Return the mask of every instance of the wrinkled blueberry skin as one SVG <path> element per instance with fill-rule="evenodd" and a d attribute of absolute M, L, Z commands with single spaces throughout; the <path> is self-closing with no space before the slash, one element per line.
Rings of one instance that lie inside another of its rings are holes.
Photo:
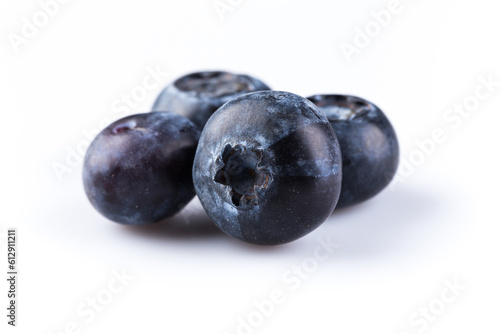
<path fill-rule="evenodd" d="M 396 134 L 389 120 L 379 108 L 370 102 L 354 96 L 338 95 L 315 95 L 307 98 L 319 107 L 329 120 L 338 138 L 342 152 L 343 170 L 342 188 L 337 208 L 341 208 L 360 203 L 374 196 L 387 186 L 393 178 L 397 170 L 399 159 L 399 148 Z"/>
<path fill-rule="evenodd" d="M 105 217 L 115 222 L 130 225 L 137 225 L 153 223 L 174 215 L 195 196 L 191 175 L 192 165 L 200 132 L 194 124 L 184 117 L 173 113 L 163 112 L 153 112 L 125 117 L 111 124 L 100 132 L 91 144 L 86 153 L 83 169 L 83 180 L 85 192 L 92 205 Z"/>
<path fill-rule="evenodd" d="M 243 95 L 225 104 L 210 118 L 201 135 L 193 168 L 193 176 L 196 192 L 209 217 L 224 232 L 246 242 L 263 245 L 278 245 L 298 239 L 315 229 L 331 214 L 339 198 L 342 170 L 340 147 L 334 132 L 326 117 L 308 100 L 292 93 L 275 91 L 263 91 Z"/>
<path fill-rule="evenodd" d="M 177 113 L 190 119 L 193 123 L 202 128 L 213 113 L 221 106 L 225 103 L 237 97 L 246 93 L 271 89 L 261 81 L 251 76 L 219 71 L 206 71 L 193 73 L 179 78 L 163 90 L 156 100 L 152 108 L 155 111 L 169 111 Z"/>

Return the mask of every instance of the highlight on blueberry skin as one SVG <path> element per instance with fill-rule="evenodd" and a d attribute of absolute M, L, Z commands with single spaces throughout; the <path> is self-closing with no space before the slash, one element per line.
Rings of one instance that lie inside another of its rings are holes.
<path fill-rule="evenodd" d="M 325 114 L 334 129 L 341 147 L 343 164 L 343 174 L 342 189 L 337 207 L 341 208 L 360 203 L 374 196 L 388 185 L 396 173 L 399 161 L 399 147 L 396 134 L 390 122 L 381 109 L 370 102 L 358 97 L 346 95 L 315 95 L 307 98 L 319 107 L 319 110 Z"/>
<path fill-rule="evenodd" d="M 125 117 L 111 124 L 100 132 L 91 144 L 86 153 L 83 169 L 83 183 L 87 197 L 96 210 L 109 219 L 120 224 L 137 225 L 153 223 L 174 215 L 195 196 L 191 173 L 192 166 L 200 133 L 199 129 L 188 119 L 174 113 L 164 112 L 152 112 Z"/>
<path fill-rule="evenodd" d="M 221 106 L 228 101 L 246 93 L 271 89 L 265 83 L 252 76 L 221 71 L 206 71 L 192 73 L 179 78 L 165 88 L 158 97 L 153 105 L 152 110 L 159 111 L 168 111 L 175 112 L 188 118 L 196 125 L 202 128 L 213 113 Z"/>
<path fill-rule="evenodd" d="M 243 95 L 225 104 L 211 117 L 202 132 L 194 161 L 193 176 L 196 192 L 209 217 L 224 232 L 246 242 L 264 245 L 277 245 L 293 241 L 307 234 L 316 228 L 331 214 L 338 200 L 341 185 L 342 167 L 340 148 L 334 132 L 327 118 L 308 100 L 292 93 L 276 91 L 263 91 Z"/>

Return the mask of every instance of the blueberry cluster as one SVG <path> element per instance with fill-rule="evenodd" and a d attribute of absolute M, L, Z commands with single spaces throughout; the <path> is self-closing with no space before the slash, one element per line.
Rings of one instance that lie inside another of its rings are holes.
<path fill-rule="evenodd" d="M 193 73 L 179 78 L 165 88 L 158 97 L 151 112 L 129 116 L 112 123 L 97 135 L 86 153 L 83 170 L 83 180 L 85 191 L 91 203 L 102 215 L 115 222 L 131 225 L 139 225 L 153 223 L 172 216 L 181 210 L 196 194 L 211 220 L 224 232 L 243 241 L 263 245 L 277 245 L 293 241 L 309 233 L 323 223 L 336 207 L 345 207 L 362 202 L 377 194 L 392 180 L 398 166 L 399 150 L 395 131 L 384 113 L 375 105 L 358 97 L 342 95 L 316 95 L 305 98 L 292 93 L 272 90 L 261 81 L 250 76 L 218 71 Z"/>

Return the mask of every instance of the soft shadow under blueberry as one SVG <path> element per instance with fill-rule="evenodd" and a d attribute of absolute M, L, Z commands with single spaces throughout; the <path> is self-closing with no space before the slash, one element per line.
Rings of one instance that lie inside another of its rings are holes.
<path fill-rule="evenodd" d="M 177 240 L 182 242 L 187 241 L 192 241 L 197 242 L 206 241 L 219 243 L 223 248 L 232 247 L 237 251 L 247 251 L 260 254 L 279 253 L 281 252 L 288 253 L 295 243 L 293 242 L 281 245 L 267 246 L 257 245 L 248 243 L 227 235 L 215 226 L 202 207 L 197 198 L 196 198 L 174 217 L 168 218 L 154 224 L 140 226 L 122 225 L 118 226 L 125 231 L 145 238 L 158 239 Z"/>
<path fill-rule="evenodd" d="M 365 257 L 377 256 L 382 254 L 403 252 L 409 254 L 414 254 L 419 252 L 420 247 L 428 247 L 429 236 L 435 233 L 439 233 L 444 224 L 451 223 L 434 218 L 446 208 L 440 195 L 406 190 L 394 192 L 387 190 L 383 195 L 357 205 L 336 210 L 323 225 L 322 232 L 339 238 L 345 252 L 351 255 L 355 254 Z"/>
<path fill-rule="evenodd" d="M 197 239 L 222 238 L 226 235 L 217 228 L 202 209 L 195 208 L 191 207 L 187 207 L 175 216 L 150 225 L 138 226 L 124 226 L 126 231 L 147 237 L 177 239 Z"/>
<path fill-rule="evenodd" d="M 349 207 L 336 210 L 320 228 L 311 233 L 318 237 L 330 235 L 341 244 L 338 256 L 342 253 L 346 256 L 359 256 L 364 257 L 383 256 L 387 253 L 413 253 L 418 252 L 419 247 L 425 247 L 426 240 L 424 237 L 443 226 L 437 226 L 432 216 L 443 209 L 439 202 L 439 194 L 417 193 L 406 190 L 395 192 L 387 192 L 368 201 Z M 219 230 L 209 218 L 197 200 L 193 200 L 187 207 L 174 217 L 147 226 L 122 226 L 125 231 L 144 237 L 154 239 L 165 239 L 196 242 L 205 241 L 220 243 L 222 248 L 233 247 L 237 250 L 254 252 L 262 254 L 296 252 L 306 246 L 298 240 L 287 244 L 275 246 L 263 246 L 246 243 L 229 236 Z M 422 238 L 420 246 L 418 238 Z"/>

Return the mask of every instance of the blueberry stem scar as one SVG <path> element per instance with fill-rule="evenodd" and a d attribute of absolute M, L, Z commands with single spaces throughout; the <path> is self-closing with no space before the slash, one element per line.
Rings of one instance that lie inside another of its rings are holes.
<path fill-rule="evenodd" d="M 333 97 L 329 96 L 316 95 L 310 98 L 325 114 L 330 122 L 335 122 L 352 120 L 355 118 L 362 117 L 373 109 L 374 109 L 368 102 L 344 96 L 337 95 Z M 335 104 L 331 102 L 335 100 Z"/>
<path fill-rule="evenodd" d="M 219 167 L 214 177 L 214 181 L 228 187 L 231 197 L 233 205 L 242 209 L 251 207 L 259 204 L 259 192 L 263 189 L 267 189 L 272 181 L 272 176 L 269 170 L 266 166 L 261 166 L 261 163 L 263 154 L 262 150 L 254 147 L 248 148 L 242 145 L 236 145 L 233 147 L 227 144 L 217 160 Z"/>

